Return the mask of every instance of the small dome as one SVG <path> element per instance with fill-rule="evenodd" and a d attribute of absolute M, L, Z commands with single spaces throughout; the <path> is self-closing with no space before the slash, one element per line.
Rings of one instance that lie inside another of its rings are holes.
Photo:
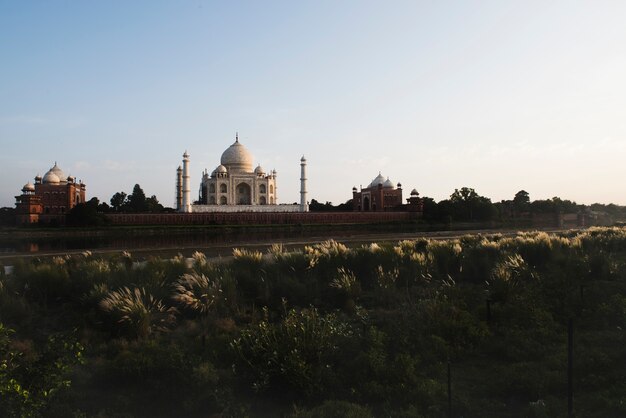
<path fill-rule="evenodd" d="M 306 162 L 305 156 L 303 155 L 301 159 L 301 162 Z"/>
<path fill-rule="evenodd" d="M 228 171 L 226 167 L 224 165 L 220 164 L 215 170 L 215 173 L 227 173 Z"/>
<path fill-rule="evenodd" d="M 385 179 L 379 171 L 379 175 L 369 184 L 368 188 L 374 188 L 381 184 L 381 185 L 385 183 Z"/>
<path fill-rule="evenodd" d="M 258 175 L 262 175 L 266 173 L 265 172 L 261 166 L 259 165 L 255 168 L 254 173 Z"/>
<path fill-rule="evenodd" d="M 44 175 L 42 182 L 45 184 L 60 184 L 60 178 L 51 170 Z"/>
<path fill-rule="evenodd" d="M 35 190 L 35 189 L 34 185 L 29 182 L 23 186 L 22 191 L 25 192 L 34 192 Z"/>
<path fill-rule="evenodd" d="M 239 143 L 237 135 L 235 143 L 234 143 L 224 151 L 221 157 L 221 164 L 227 167 L 229 171 L 252 172 L 253 162 L 252 154 L 243 145 Z"/>
<path fill-rule="evenodd" d="M 71 183 L 73 183 L 75 181 L 75 177 L 70 175 L 70 176 L 67 177 L 67 181 Z"/>
<path fill-rule="evenodd" d="M 42 176 L 38 174 L 35 178 L 35 181 L 40 181 L 42 180 Z"/>
<path fill-rule="evenodd" d="M 413 189 L 410 194 L 412 196 L 418 196 L 419 194 L 416 189 Z"/>
<path fill-rule="evenodd" d="M 394 185 L 388 177 L 387 179 L 383 184 L 383 188 L 394 188 Z"/>

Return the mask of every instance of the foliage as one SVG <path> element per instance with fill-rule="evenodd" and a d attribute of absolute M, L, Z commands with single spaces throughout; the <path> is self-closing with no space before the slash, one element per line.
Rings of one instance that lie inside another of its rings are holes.
<path fill-rule="evenodd" d="M 31 341 L 17 340 L 12 337 L 13 331 L 6 328 L 0 321 L 0 409 L 2 416 L 11 417 L 37 417 L 47 415 L 58 398 L 62 396 L 71 386 L 69 374 L 73 366 L 81 362 L 82 358 L 83 347 L 70 335 L 55 334 L 49 336 L 45 342 L 39 347 Z"/>
<path fill-rule="evenodd" d="M 216 260 L 197 252 L 190 258 L 136 260 L 129 252 L 100 257 L 88 253 L 47 259 L 29 259 L 16 262 L 11 274 L 0 274 L 0 360 L 1 406 L 15 416 L 70 416 L 81 411 L 90 416 L 220 415 L 225 416 L 443 416 L 447 413 L 446 366 L 451 362 L 454 415 L 472 416 L 557 416 L 564 415 L 568 319 L 575 318 L 576 414 L 582 416 L 624 416 L 626 386 L 622 371 L 626 369 L 626 228 L 611 227 L 559 233 L 528 232 L 506 235 L 467 235 L 451 239 L 420 239 L 362 245 L 352 248 L 333 240 L 291 251 L 277 244 L 266 252 L 241 249 L 233 251 L 233 257 Z M 77 361 L 83 357 L 75 336 L 86 346 L 84 367 Z M 461 201 L 471 199 L 472 193 L 459 192 Z"/>
<path fill-rule="evenodd" d="M 273 386 L 286 388 L 310 395 L 321 390 L 327 369 L 331 368 L 331 360 L 334 352 L 339 351 L 342 338 L 349 338 L 352 333 L 349 326 L 332 313 L 322 314 L 315 308 L 299 310 L 290 309 L 278 323 L 272 323 L 269 319 L 269 312 L 265 308 L 263 319 L 251 327 L 242 331 L 241 335 L 232 342 L 232 347 L 240 356 L 242 366 L 247 368 L 252 374 L 252 383 L 255 389 L 261 391 Z"/>

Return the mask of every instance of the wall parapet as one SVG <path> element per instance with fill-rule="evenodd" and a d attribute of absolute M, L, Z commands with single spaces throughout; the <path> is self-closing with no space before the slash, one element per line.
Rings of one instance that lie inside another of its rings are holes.
<path fill-rule="evenodd" d="M 311 224 L 335 224 L 404 222 L 416 219 L 415 213 L 406 212 L 279 212 L 207 212 L 203 213 L 170 213 L 156 214 L 152 213 L 136 214 L 105 214 L 111 225 L 232 225 Z"/>

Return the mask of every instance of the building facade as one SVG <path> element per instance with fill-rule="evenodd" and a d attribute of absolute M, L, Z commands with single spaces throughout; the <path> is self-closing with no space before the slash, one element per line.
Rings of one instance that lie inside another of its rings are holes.
<path fill-rule="evenodd" d="M 205 169 L 202 173 L 197 203 L 191 203 L 190 186 L 190 158 L 186 151 L 183 157 L 183 165 L 177 169 L 176 178 L 176 207 L 178 211 L 186 213 L 195 212 L 296 212 L 308 210 L 308 204 L 292 205 L 278 205 L 277 182 L 277 174 L 276 170 L 265 171 L 260 165 L 253 169 L 253 157 L 246 147 L 240 143 L 237 135 L 234 143 L 222 153 L 219 165 L 210 173 Z M 305 172 L 306 160 L 302 156 L 301 163 L 301 188 L 305 188 L 301 192 L 301 198 L 306 198 L 306 183 Z"/>
<path fill-rule="evenodd" d="M 16 197 L 16 221 L 18 225 L 42 224 L 51 225 L 61 225 L 65 223 L 65 214 L 79 203 L 84 203 L 86 198 L 86 185 L 81 181 L 77 182 L 74 176 L 66 176 L 56 163 L 43 177 L 36 175 L 34 184 L 28 182 L 22 189 L 22 194 Z"/>
<path fill-rule="evenodd" d="M 363 212 L 371 211 L 376 212 L 392 211 L 397 209 L 402 206 L 402 187 L 399 182 L 396 187 L 388 177 L 386 178 L 379 172 L 378 176 L 374 178 L 366 188 L 361 188 L 360 192 L 354 186 L 353 191 L 353 210 Z"/>

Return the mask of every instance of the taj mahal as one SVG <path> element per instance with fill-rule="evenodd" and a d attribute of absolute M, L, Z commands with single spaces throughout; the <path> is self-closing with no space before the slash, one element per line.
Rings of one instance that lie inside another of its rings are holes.
<path fill-rule="evenodd" d="M 202 173 L 197 202 L 192 202 L 191 193 L 190 156 L 186 151 L 183 155 L 182 166 L 177 167 L 176 176 L 176 211 L 184 213 L 229 212 L 308 212 L 308 204 L 306 200 L 306 160 L 304 156 L 300 159 L 301 172 L 300 185 L 300 204 L 278 204 L 277 191 L 277 170 L 266 171 L 259 165 L 253 169 L 253 156 L 245 146 L 239 142 L 238 133 L 234 143 L 222 153 L 220 163 L 211 173 L 206 168 Z"/>

